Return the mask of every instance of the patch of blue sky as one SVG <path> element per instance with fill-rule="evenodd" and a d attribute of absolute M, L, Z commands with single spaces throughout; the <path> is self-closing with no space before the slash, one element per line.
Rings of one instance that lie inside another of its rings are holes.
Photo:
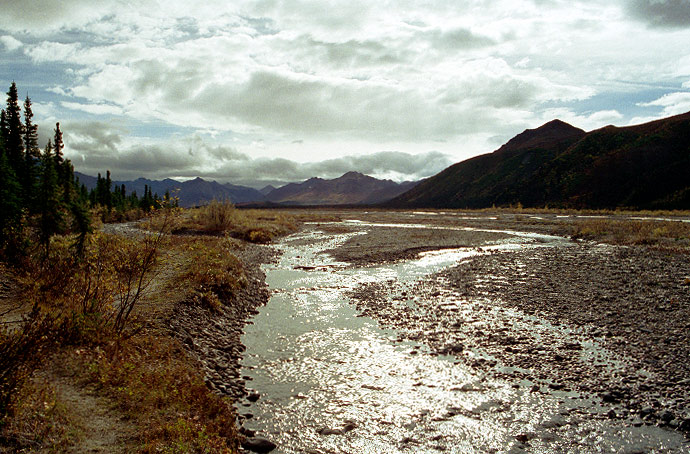
<path fill-rule="evenodd" d="M 193 128 L 174 125 L 163 121 L 156 120 L 138 121 L 127 122 L 128 136 L 135 137 L 146 138 L 150 140 L 159 140 L 169 139 L 175 137 L 182 137 L 190 135 L 197 131 Z"/>
<path fill-rule="evenodd" d="M 641 89 L 627 91 L 603 92 L 586 99 L 569 102 L 566 106 L 559 103 L 553 103 L 548 107 L 566 107 L 579 115 L 587 116 L 597 112 L 615 110 L 619 112 L 623 117 L 621 124 L 625 123 L 625 119 L 631 119 L 637 117 L 653 116 L 662 112 L 663 108 L 659 106 L 647 105 L 647 104 L 660 98 L 667 94 L 682 91 L 690 91 L 690 90 L 682 88 L 680 83 L 677 87 L 669 86 L 664 87 L 652 86 L 648 88 L 637 86 Z"/>
<path fill-rule="evenodd" d="M 12 81 L 16 82 L 20 97 L 24 97 L 27 93 L 36 102 L 55 102 L 62 97 L 52 89 L 58 87 L 68 88 L 74 85 L 75 76 L 70 73 L 71 65 L 54 62 L 44 62 L 40 64 L 36 64 L 28 57 L 22 53 L 13 51 L 12 55 L 0 54 L 0 81 L 8 88 Z"/>

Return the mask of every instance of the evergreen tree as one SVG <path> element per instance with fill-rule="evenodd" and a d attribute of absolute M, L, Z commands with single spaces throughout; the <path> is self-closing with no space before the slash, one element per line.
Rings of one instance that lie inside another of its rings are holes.
<path fill-rule="evenodd" d="M 108 209 L 109 211 L 112 207 L 112 194 L 111 190 L 112 184 L 111 175 L 109 170 L 107 170 L 106 173 L 105 186 L 105 190 L 106 188 L 104 195 L 105 197 L 104 204 Z"/>
<path fill-rule="evenodd" d="M 0 112 L 0 139 L 4 145 L 7 141 L 9 133 L 9 129 L 7 123 L 7 118 L 6 113 L 4 108 Z M 5 152 L 4 147 L 0 151 Z"/>
<path fill-rule="evenodd" d="M 36 182 L 38 178 L 38 170 L 37 166 L 40 159 L 40 152 L 37 135 L 38 126 L 33 123 L 33 115 L 30 98 L 27 95 L 24 105 L 24 138 L 23 143 L 25 152 L 24 173 L 20 178 L 24 193 L 24 201 L 29 210 L 33 211 L 36 188 Z"/>
<path fill-rule="evenodd" d="M 23 175 L 24 160 L 23 157 L 24 150 L 23 141 L 23 125 L 21 119 L 21 111 L 18 99 L 16 84 L 13 81 L 8 92 L 7 105 L 5 112 L 5 126 L 6 130 L 4 139 L 5 143 L 5 148 L 9 162 L 18 178 Z"/>
<path fill-rule="evenodd" d="M 41 245 L 44 247 L 46 258 L 49 251 L 50 240 L 53 235 L 62 232 L 64 228 L 64 209 L 61 201 L 58 195 L 58 178 L 56 170 L 56 161 L 52 151 L 52 145 L 49 140 L 41 160 L 41 176 L 39 196 L 39 210 L 40 214 L 39 237 Z"/>
<path fill-rule="evenodd" d="M 58 169 L 59 181 L 62 191 L 62 199 L 66 207 L 67 206 L 71 206 L 74 197 L 73 194 L 75 191 L 74 174 L 74 170 L 70 160 L 64 160 Z"/>
<path fill-rule="evenodd" d="M 60 127 L 60 122 L 56 122 L 56 127 L 54 131 L 54 143 L 53 141 L 54 159 L 57 165 L 61 165 L 64 159 L 63 156 L 63 151 L 64 147 L 62 130 L 61 132 Z"/>
<path fill-rule="evenodd" d="M 72 217 L 72 229 L 78 233 L 77 239 L 73 245 L 75 248 L 78 256 L 83 258 L 87 235 L 93 231 L 90 213 L 87 204 L 89 200 L 82 197 L 75 197 L 69 206 Z"/>
<path fill-rule="evenodd" d="M 0 143 L 0 248 L 5 248 L 21 228 L 22 210 L 21 191 L 21 187 L 16 178 L 14 171 L 10 165 L 6 154 Z"/>

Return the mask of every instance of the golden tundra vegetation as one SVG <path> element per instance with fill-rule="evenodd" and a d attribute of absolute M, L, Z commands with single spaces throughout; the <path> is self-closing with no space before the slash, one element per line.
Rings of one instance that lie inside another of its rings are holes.
<path fill-rule="evenodd" d="M 212 311 L 232 298 L 233 292 L 247 283 L 242 264 L 233 252 L 244 247 L 244 241 L 267 242 L 296 228 L 294 219 L 276 212 L 237 210 L 229 203 L 215 202 L 205 207 L 187 210 L 161 209 L 135 227 L 112 230 L 99 228 L 89 237 L 84 257 L 78 259 L 72 251 L 73 237 L 54 236 L 47 256 L 28 253 L 20 267 L 2 269 L 3 276 L 11 276 L 10 296 L 0 310 L 5 320 L 13 313 L 25 314 L 21 322 L 4 323 L 0 339 L 0 447 L 15 452 L 80 452 L 95 448 L 125 452 L 207 452 L 212 453 L 237 452 L 238 438 L 231 402 L 209 391 L 195 362 L 163 326 L 177 302 L 186 301 L 207 305 Z"/>

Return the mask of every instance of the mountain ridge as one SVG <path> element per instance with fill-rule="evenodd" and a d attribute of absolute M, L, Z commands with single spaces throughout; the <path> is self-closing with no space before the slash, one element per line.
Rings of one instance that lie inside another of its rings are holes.
<path fill-rule="evenodd" d="M 415 183 L 398 183 L 385 179 L 379 179 L 354 171 L 350 171 L 337 178 L 329 180 L 316 177 L 311 178 L 301 183 L 291 183 L 269 192 L 266 197 L 270 202 L 297 205 L 343 205 L 374 204 L 384 202 L 397 196 L 408 190 Z"/>
<path fill-rule="evenodd" d="M 527 207 L 545 207 L 608 209 L 622 208 L 643 209 L 690 209 L 690 119 L 690 118 L 690 112 L 642 124 L 624 127 L 608 126 L 587 132 L 556 119 L 535 129 L 528 129 L 517 135 L 495 151 L 454 164 L 385 205 L 398 208 L 483 208 L 497 206 L 521 205 Z"/>
<path fill-rule="evenodd" d="M 128 193 L 135 191 L 141 196 L 144 192 L 145 185 L 161 196 L 167 191 L 178 196 L 180 205 L 186 207 L 202 205 L 213 200 L 227 200 L 235 204 L 264 203 L 275 205 L 342 205 L 375 204 L 390 200 L 411 188 L 416 182 L 396 183 L 390 180 L 383 180 L 368 176 L 351 170 L 338 178 L 329 180 L 318 177 L 313 177 L 300 183 L 289 183 L 279 188 L 268 185 L 260 190 L 243 186 L 204 180 L 200 177 L 181 182 L 173 179 L 153 180 L 142 177 L 127 181 L 113 181 L 113 185 L 124 185 Z M 96 186 L 97 178 L 78 172 L 74 174 L 91 190 Z"/>

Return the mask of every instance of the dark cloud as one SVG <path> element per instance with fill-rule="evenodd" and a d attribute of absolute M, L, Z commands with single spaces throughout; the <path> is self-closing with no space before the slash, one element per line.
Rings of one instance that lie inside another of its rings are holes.
<path fill-rule="evenodd" d="M 313 177 L 319 177 L 327 179 L 336 178 L 350 171 L 356 171 L 379 178 L 395 176 L 397 180 L 416 180 L 433 175 L 448 167 L 452 162 L 447 155 L 437 152 L 430 152 L 415 155 L 401 152 L 385 151 L 367 155 L 357 156 L 348 156 L 316 162 L 300 163 L 281 158 L 264 158 L 242 162 L 230 162 L 207 175 L 213 178 L 238 184 L 257 185 L 279 182 L 300 182 Z"/>
<path fill-rule="evenodd" d="M 673 28 L 686 27 L 690 26 L 690 0 L 630 0 L 627 5 L 628 11 L 636 18 L 645 22 L 654 27 L 666 27 Z"/>
<path fill-rule="evenodd" d="M 343 42 L 328 42 L 315 39 L 311 36 L 304 35 L 288 44 L 296 49 L 302 49 L 304 57 L 318 55 L 322 60 L 335 67 L 342 68 L 357 68 L 402 63 L 409 56 L 407 51 L 399 46 L 388 45 L 385 41 L 381 42 L 369 40 L 350 40 Z"/>
<path fill-rule="evenodd" d="M 2 0 L 2 12 L 0 20 L 0 26 L 8 29 L 19 30 L 30 30 L 35 33 L 47 30 L 60 28 L 68 23 L 74 26 L 78 24 L 102 17 L 109 13 L 111 9 L 119 6 L 124 7 L 123 2 L 118 0 L 97 0 L 93 2 L 86 2 L 82 0 L 63 0 L 58 3 L 52 0 L 34 0 L 30 1 L 14 0 Z"/>
<path fill-rule="evenodd" d="M 71 146 L 69 147 L 77 151 L 87 152 L 96 151 L 116 152 L 119 146 L 122 142 L 121 133 L 124 132 L 113 128 L 109 123 L 93 122 L 83 122 L 77 123 L 71 122 L 63 124 L 62 128 L 69 139 Z"/>
<path fill-rule="evenodd" d="M 301 163 L 283 158 L 261 158 L 253 159 L 231 147 L 207 145 L 200 137 L 187 138 L 173 145 L 123 146 L 118 132 L 111 130 L 101 122 L 79 126 L 69 125 L 69 134 L 65 136 L 69 155 L 78 171 L 93 175 L 110 170 L 115 178 L 130 179 L 141 177 L 156 179 L 201 177 L 236 184 L 259 186 L 270 183 L 299 182 L 315 176 L 326 178 L 336 178 L 349 171 L 356 171 L 377 177 L 393 177 L 398 180 L 417 180 L 435 174 L 452 163 L 448 156 L 438 152 L 431 152 L 415 155 L 401 152 L 387 151 L 359 156 L 348 156 L 316 162 Z"/>
<path fill-rule="evenodd" d="M 480 109 L 473 111 L 461 108 L 461 103 L 469 100 L 463 87 L 458 87 L 458 103 L 439 103 L 438 93 L 428 93 L 415 89 L 408 89 L 392 84 L 351 81 L 331 81 L 296 77 L 263 71 L 254 72 L 247 82 L 239 86 L 227 86 L 220 84 L 209 84 L 203 87 L 187 105 L 194 111 L 213 114 L 217 118 L 226 118 L 275 131 L 285 131 L 309 134 L 339 134 L 360 137 L 374 138 L 378 141 L 393 140 L 443 139 L 470 131 L 475 132 L 490 123 L 487 115 L 494 114 L 490 110 Z M 475 89 L 471 102 L 477 102 L 477 95 L 484 93 L 487 97 L 481 106 L 496 106 L 496 101 L 504 98 L 497 93 L 498 87 L 486 78 L 477 79 L 480 89 Z M 516 102 L 515 94 L 511 91 L 508 105 Z M 522 94 L 531 94 L 536 90 L 525 90 Z M 179 97 L 174 97 L 178 102 L 174 108 L 179 109 Z"/>

